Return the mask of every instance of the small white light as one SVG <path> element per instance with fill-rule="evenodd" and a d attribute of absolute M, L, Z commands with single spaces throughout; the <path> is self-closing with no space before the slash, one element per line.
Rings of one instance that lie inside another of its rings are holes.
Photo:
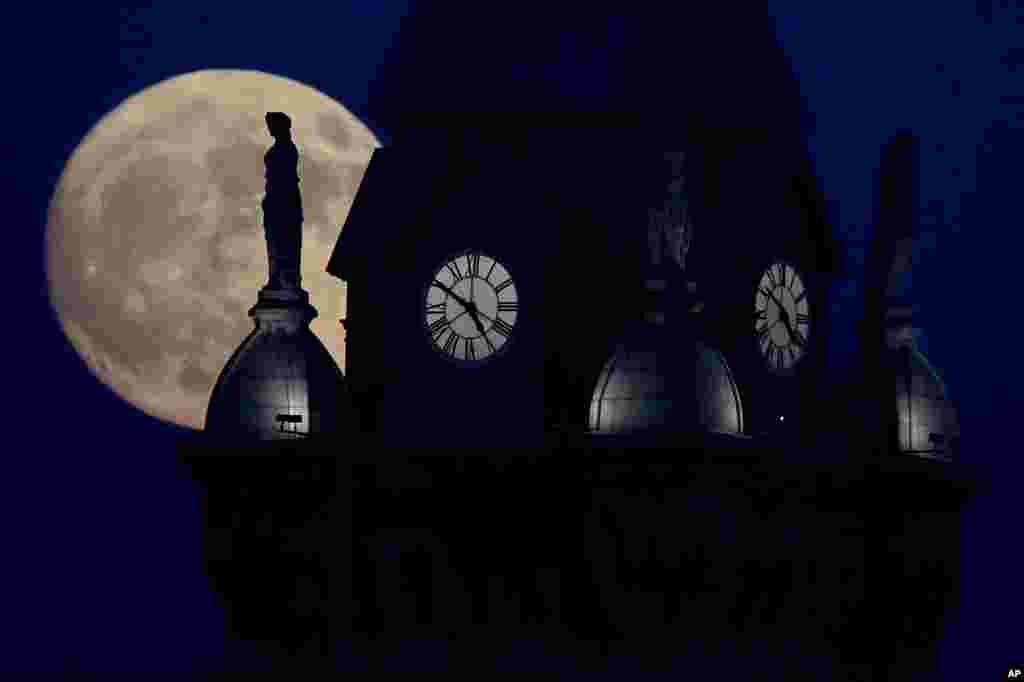
<path fill-rule="evenodd" d="M 784 416 L 780 415 L 779 417 L 779 421 L 784 421 Z"/>

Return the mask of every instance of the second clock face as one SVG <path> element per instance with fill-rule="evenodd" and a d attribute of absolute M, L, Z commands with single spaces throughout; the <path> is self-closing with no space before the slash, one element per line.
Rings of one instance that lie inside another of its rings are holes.
<path fill-rule="evenodd" d="M 768 267 L 761 276 L 755 296 L 754 323 L 757 347 L 768 369 L 775 373 L 784 373 L 792 370 L 807 355 L 811 329 L 811 310 L 808 290 L 799 272 L 790 264 L 779 260 Z"/>
<path fill-rule="evenodd" d="M 424 314 L 426 331 L 435 349 L 450 359 L 462 364 L 473 366 L 482 364 L 500 352 L 512 338 L 518 315 L 519 301 L 515 285 L 506 267 L 489 255 L 471 250 L 450 258 L 433 273 L 426 289 Z"/>

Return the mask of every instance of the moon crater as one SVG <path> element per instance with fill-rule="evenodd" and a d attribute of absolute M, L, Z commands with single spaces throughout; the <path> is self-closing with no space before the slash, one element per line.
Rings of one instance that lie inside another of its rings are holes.
<path fill-rule="evenodd" d="M 124 101 L 96 124 L 70 157 L 52 198 L 47 228 L 47 270 L 50 300 L 69 340 L 91 371 L 123 398 L 150 415 L 198 430 L 203 426 L 208 400 L 219 371 L 254 325 L 246 314 L 268 277 L 261 207 L 265 184 L 263 157 L 273 142 L 262 119 L 267 111 L 285 111 L 293 120 L 293 137 L 300 152 L 300 184 L 304 207 L 302 281 L 320 315 L 310 326 L 343 369 L 344 359 L 338 320 L 345 312 L 345 293 L 341 283 L 323 271 L 378 141 L 370 130 L 338 102 L 299 82 L 257 71 L 209 70 L 185 74 L 157 84 Z"/>

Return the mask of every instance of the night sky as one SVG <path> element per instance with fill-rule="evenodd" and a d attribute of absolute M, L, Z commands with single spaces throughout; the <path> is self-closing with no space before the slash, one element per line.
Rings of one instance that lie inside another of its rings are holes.
<path fill-rule="evenodd" d="M 10 431 L 3 501 L 8 504 L 4 554 L 8 638 L 0 649 L 0 669 L 189 669 L 197 656 L 242 666 L 251 656 L 224 643 L 223 617 L 199 570 L 197 494 L 176 466 L 173 444 L 182 431 L 136 412 L 95 380 L 64 338 L 47 302 L 43 246 L 48 202 L 67 158 L 95 123 L 128 96 L 167 77 L 203 68 L 256 68 L 304 82 L 343 102 L 387 143 L 389 108 L 404 100 L 383 76 L 397 69 L 400 26 L 411 10 L 407 2 L 375 0 L 349 3 L 215 3 L 177 2 L 131 8 L 74 3 L 58 10 L 25 9 L 9 27 L 6 62 L 4 198 L 7 202 L 7 326 L 1 342 L 7 350 L 6 422 Z M 943 375 L 960 406 L 964 460 L 992 468 L 994 483 L 964 510 L 961 609 L 953 616 L 940 645 L 940 666 L 948 680 L 987 679 L 1024 655 L 1019 492 L 1020 454 L 1013 431 L 1021 379 L 1015 288 L 1021 267 L 1019 160 L 1024 149 L 1024 8 L 999 3 L 897 3 L 872 0 L 842 5 L 796 0 L 772 0 L 767 10 L 804 96 L 799 120 L 826 197 L 829 220 L 843 246 L 845 271 L 833 317 L 839 344 L 850 338 L 862 308 L 862 271 L 881 146 L 900 127 L 916 133 L 921 149 L 919 223 L 911 297 L 919 304 L 923 351 Z M 652 90 L 684 93 L 689 64 L 652 58 L 673 55 L 671 19 L 623 17 L 625 12 L 537 8 L 519 2 L 514 20 L 486 22 L 482 13 L 435 22 L 437 50 L 489 46 L 518 84 L 512 90 L 464 87 L 443 70 L 432 74 L 438 85 L 421 84 L 422 108 L 455 108 L 454 94 L 539 105 L 553 91 L 581 98 L 598 97 L 629 76 Z M 738 35 L 732 68 L 744 69 L 746 37 L 765 12 L 733 8 L 715 20 Z M 763 103 L 738 91 L 729 105 L 757 110 Z M 640 56 L 637 35 L 656 24 L 658 35 Z M 691 36 L 680 13 L 680 35 Z"/>

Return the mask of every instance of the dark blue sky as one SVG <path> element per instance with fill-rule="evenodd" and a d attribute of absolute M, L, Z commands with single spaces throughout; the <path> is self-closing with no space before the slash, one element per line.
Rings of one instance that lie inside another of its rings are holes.
<path fill-rule="evenodd" d="M 5 196 L 13 207 L 7 229 L 14 298 L 3 341 L 11 361 L 7 404 L 12 443 L 6 500 L 14 527 L 5 549 L 14 597 L 15 641 L 6 643 L 0 667 L 60 667 L 65 655 L 79 655 L 84 667 L 138 666 L 142 661 L 184 669 L 193 654 L 221 655 L 220 616 L 198 567 L 196 501 L 189 482 L 179 479 L 171 451 L 176 431 L 132 410 L 94 381 L 60 334 L 46 301 L 42 251 L 47 202 L 68 156 L 92 126 L 125 97 L 168 76 L 201 68 L 257 68 L 301 80 L 333 96 L 368 121 L 386 139 L 389 131 L 373 121 L 389 100 L 380 94 L 383 65 L 393 58 L 407 2 L 286 3 L 275 9 L 256 3 L 165 3 L 134 7 L 70 5 L 49 17 L 32 8 L 19 15 L 6 46 L 7 104 Z M 768 4 L 784 51 L 793 64 L 812 127 L 804 130 L 828 203 L 829 218 L 843 244 L 847 268 L 833 320 L 848 339 L 860 312 L 861 274 L 881 144 L 898 128 L 911 127 L 921 142 L 920 224 L 912 294 L 919 304 L 924 348 L 960 403 L 965 459 L 993 466 L 998 482 L 963 515 L 963 607 L 946 632 L 940 656 L 948 680 L 977 679 L 1024 652 L 1018 636 L 1024 601 L 1018 579 L 1022 558 L 1019 539 L 1020 506 L 1012 501 L 1022 468 L 1012 432 L 1022 365 L 1017 359 L 1015 285 L 1022 245 L 1018 204 L 1024 111 L 1024 9 L 997 3 L 896 3 L 877 0 L 846 4 L 775 0 Z M 547 50 L 558 58 L 520 75 L 564 92 L 599 93 L 603 64 L 628 72 L 628 55 L 616 57 L 616 23 L 563 9 L 512 22 L 511 29 L 543 36 L 505 40 L 510 50 Z M 678 88 L 702 64 L 637 62 L 639 80 L 647 76 L 652 88 Z M 461 40 L 483 44 L 498 27 L 453 22 L 437 44 Z M 728 13 L 738 36 L 749 30 L 749 15 L 739 8 Z M 756 109 L 765 104 L 753 97 L 741 105 Z"/>

